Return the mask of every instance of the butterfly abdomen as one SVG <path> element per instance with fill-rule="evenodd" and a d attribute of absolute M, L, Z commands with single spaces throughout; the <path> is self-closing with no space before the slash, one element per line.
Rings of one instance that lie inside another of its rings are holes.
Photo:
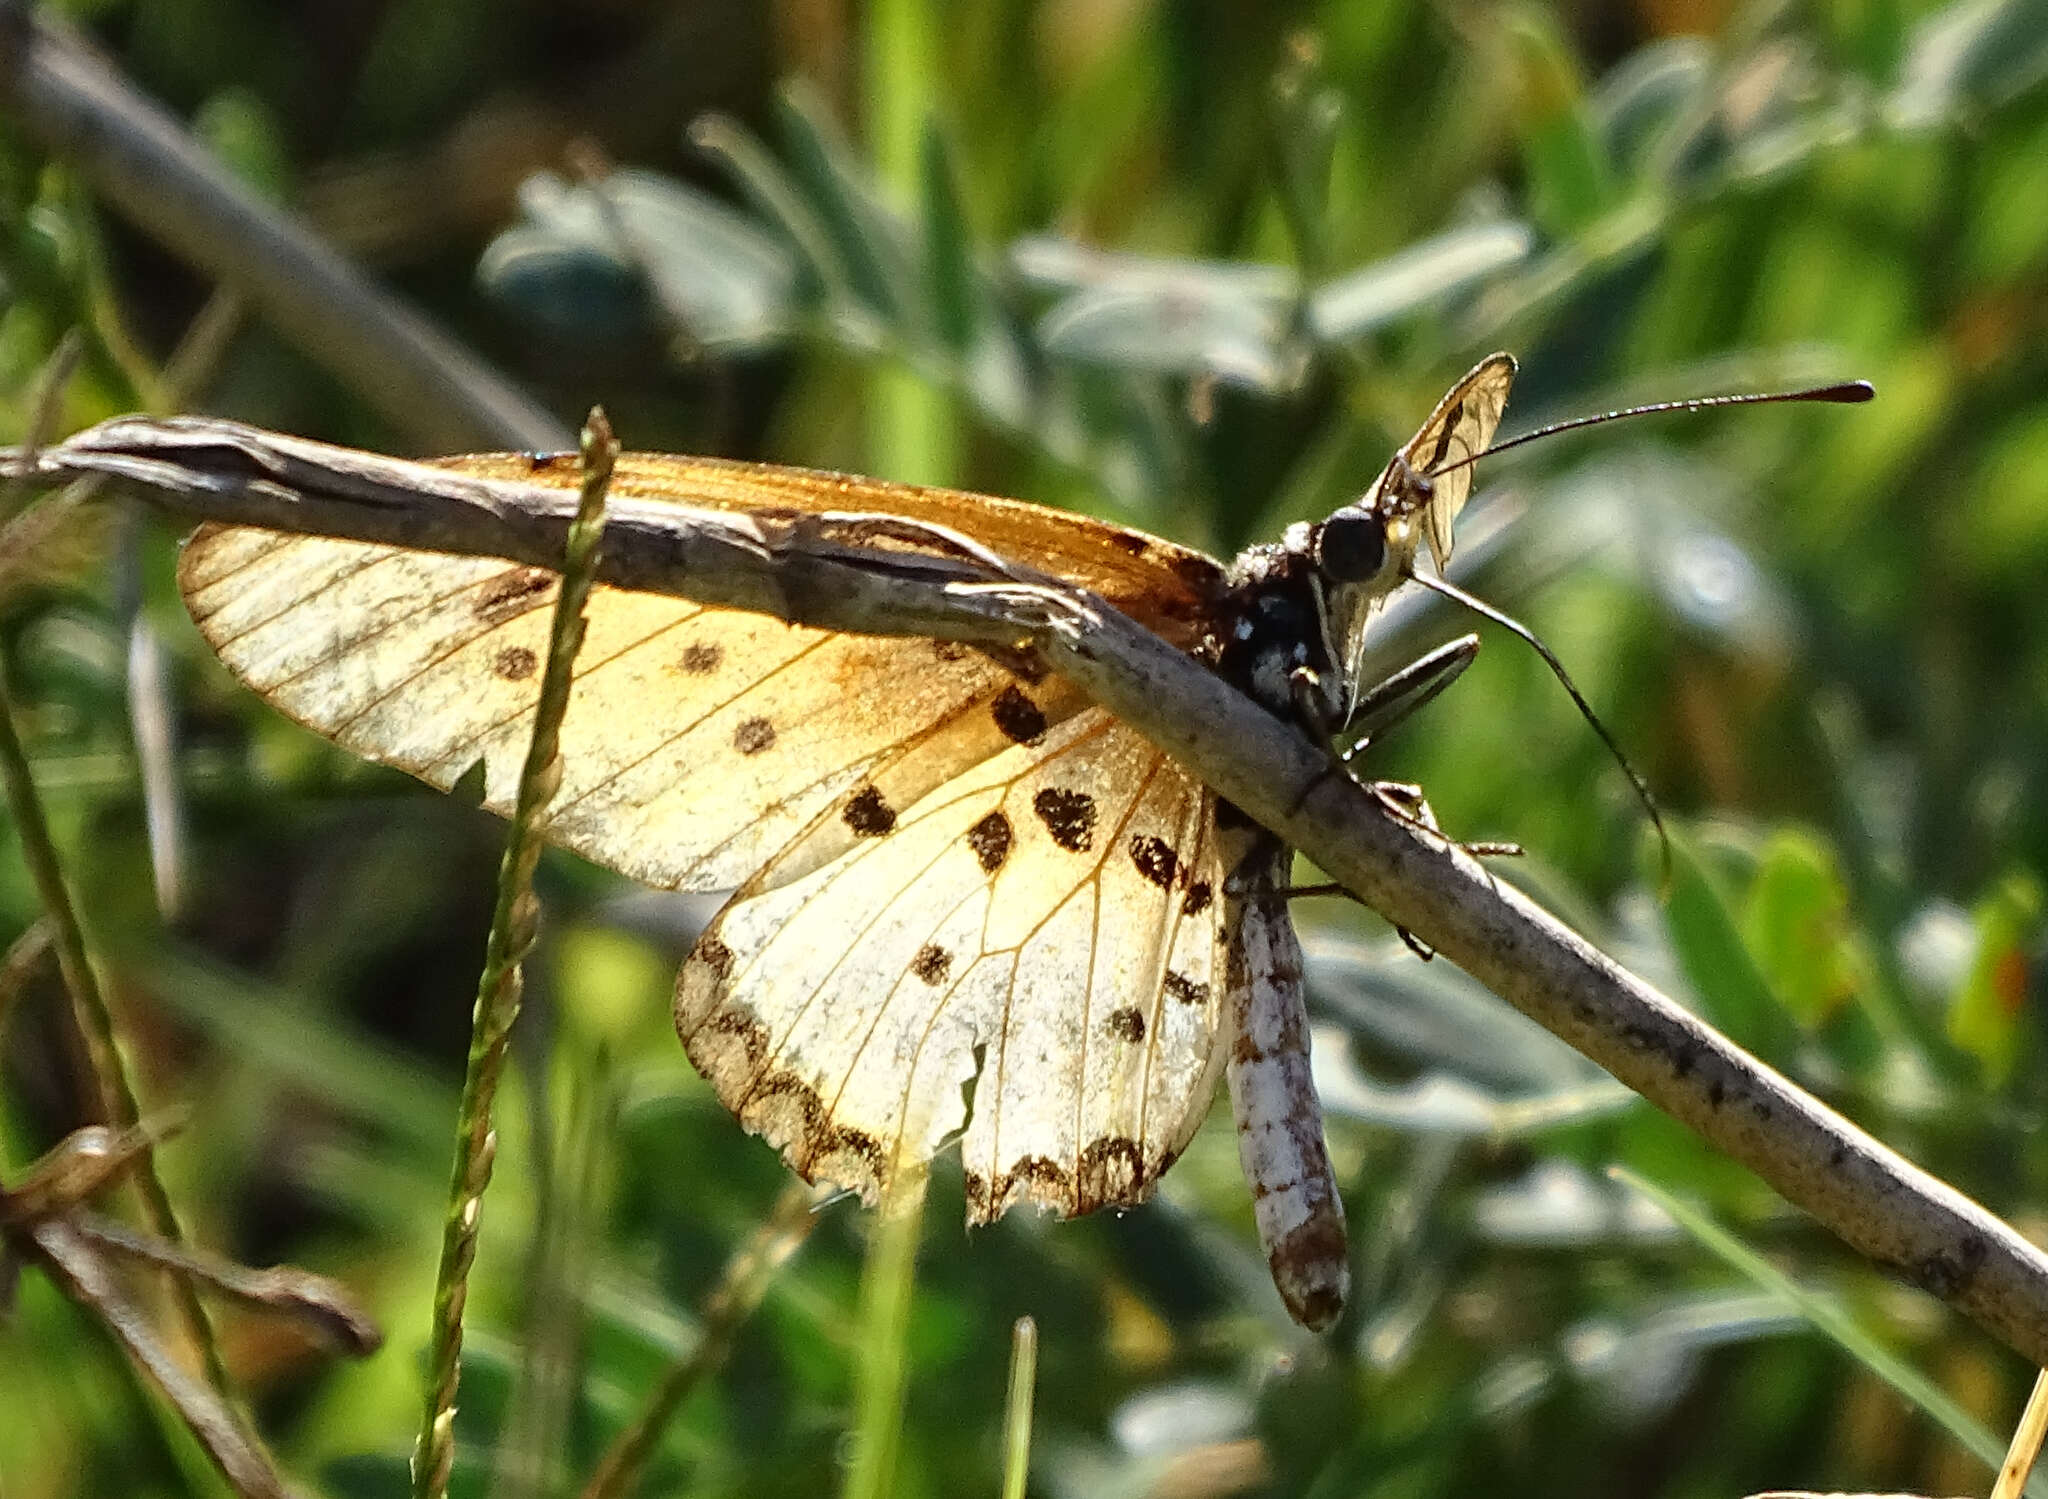
<path fill-rule="evenodd" d="M 1273 1278 L 1293 1318 L 1315 1331 L 1334 1323 L 1348 1295 L 1349 1273 L 1344 1212 L 1323 1138 L 1320 1108 L 1311 1082 L 1301 951 L 1281 889 L 1292 858 L 1286 849 L 1264 839 L 1234 876 L 1236 910 L 1228 921 L 1227 1002 L 1235 1031 L 1226 1067 L 1244 1171 L 1253 1191 L 1255 1220 Z"/>

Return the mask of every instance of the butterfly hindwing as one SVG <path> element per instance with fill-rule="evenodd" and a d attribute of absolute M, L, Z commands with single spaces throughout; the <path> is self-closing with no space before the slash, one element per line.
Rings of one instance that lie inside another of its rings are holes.
<path fill-rule="evenodd" d="M 775 1143 L 799 1173 L 877 1197 L 904 1165 L 924 1161 L 961 1129 L 971 1219 L 985 1222 L 1025 1199 L 1067 1214 L 1144 1199 L 1205 1112 L 1221 1060 L 1220 881 L 1208 792 L 1138 735 L 1099 710 L 1087 709 L 1030 745 L 1017 744 L 899 813 L 888 830 L 788 882 L 773 862 L 716 917 L 680 973 L 675 1018 L 692 1059 L 739 1118 Z"/>

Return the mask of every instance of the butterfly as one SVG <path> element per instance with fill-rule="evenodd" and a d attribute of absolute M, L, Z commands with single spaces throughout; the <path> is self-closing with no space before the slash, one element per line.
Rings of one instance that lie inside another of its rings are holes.
<path fill-rule="evenodd" d="M 1310 1078 L 1301 950 L 1287 909 L 1292 852 L 1160 750 L 1053 673 L 1033 651 L 832 632 L 661 595 L 597 588 L 562 730 L 562 779 L 541 826 L 548 839 L 646 884 L 678 890 L 734 890 L 681 965 L 673 1012 L 687 1054 L 727 1107 L 806 1178 L 877 1199 L 957 1139 L 973 1225 L 1027 1202 L 1065 1216 L 1143 1202 L 1188 1144 L 1225 1076 L 1263 1248 L 1287 1310 L 1311 1329 L 1334 1322 L 1349 1289 L 1344 1218 Z M 854 512 L 938 527 L 1097 595 L 1325 742 L 1361 709 L 1363 650 L 1374 615 L 1426 545 L 1440 568 L 1517 367 L 1497 353 L 1461 378 L 1360 499 L 1227 563 L 1142 532 L 1014 500 L 774 466 L 665 455 L 622 455 L 611 493 L 775 520 Z M 557 576 L 532 566 L 235 526 L 205 525 L 181 552 L 179 582 L 192 617 L 223 662 L 276 709 L 355 752 L 450 789 L 481 763 L 485 805 L 508 812 L 531 727 Z M 437 461 L 466 474 L 575 486 L 575 457 L 486 454 Z"/>

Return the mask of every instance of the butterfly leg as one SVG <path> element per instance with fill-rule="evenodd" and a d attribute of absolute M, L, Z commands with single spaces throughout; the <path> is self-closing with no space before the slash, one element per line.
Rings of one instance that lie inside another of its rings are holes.
<path fill-rule="evenodd" d="M 1367 784 L 1367 788 L 1382 805 L 1397 818 L 1423 831 L 1452 842 L 1472 857 L 1520 857 L 1526 852 L 1520 844 L 1506 841 L 1479 840 L 1475 841 L 1451 840 L 1443 831 L 1421 788 L 1411 783 L 1376 781 Z"/>
<path fill-rule="evenodd" d="M 1473 858 L 1522 857 L 1526 851 L 1518 842 L 1492 840 L 1452 840 L 1443 831 L 1419 786 L 1409 783 L 1376 781 L 1360 783 L 1395 818 L 1454 845 Z M 1354 900 L 1359 899 L 1344 886 L 1335 882 L 1323 882 L 1311 885 L 1288 885 L 1280 892 L 1290 899 L 1317 896 L 1341 896 Z"/>
<path fill-rule="evenodd" d="M 1393 817 L 1454 845 L 1472 857 L 1520 857 L 1525 851 L 1520 844 L 1502 841 L 1460 841 L 1447 838 L 1419 786 L 1410 783 L 1375 781 L 1362 784 Z M 1332 881 L 1317 884 L 1286 886 L 1281 893 L 1288 899 L 1316 896 L 1339 896 L 1363 904 L 1352 890 Z M 1432 961 L 1436 953 L 1404 927 L 1396 924 L 1395 930 L 1405 945 L 1424 961 Z"/>
<path fill-rule="evenodd" d="M 1319 673 L 1308 667 L 1300 665 L 1289 673 L 1288 683 L 1296 720 L 1318 743 L 1326 748 L 1334 744 L 1338 731 L 1326 711 L 1323 681 Z M 1290 814 L 1298 814 L 1311 795 L 1330 778 L 1348 773 L 1341 758 L 1325 765 L 1301 792 L 1290 809 Z"/>
<path fill-rule="evenodd" d="M 1374 736 L 1399 723 L 1429 703 L 1454 682 L 1476 658 L 1480 644 L 1477 634 L 1468 634 L 1441 645 L 1393 673 L 1356 698 L 1341 732 L 1353 741 L 1339 756 L 1346 764 L 1369 745 Z"/>
<path fill-rule="evenodd" d="M 1324 1141 L 1320 1107 L 1311 1081 L 1302 956 L 1281 886 L 1291 855 L 1277 840 L 1261 836 L 1225 884 L 1226 897 L 1236 908 L 1227 913 L 1227 1001 L 1235 1032 L 1226 1067 L 1243 1168 L 1253 1193 L 1255 1220 L 1275 1284 L 1295 1321 L 1313 1330 L 1327 1329 L 1341 1312 L 1350 1284 L 1344 1212 Z"/>
<path fill-rule="evenodd" d="M 1321 772 L 1302 793 L 1293 810 L 1297 812 L 1315 790 L 1366 748 L 1374 735 L 1410 716 L 1441 693 L 1470 665 L 1479 650 L 1479 637 L 1470 633 L 1436 648 L 1394 673 L 1354 700 L 1343 726 L 1333 726 L 1324 710 L 1321 679 L 1310 668 L 1298 668 L 1290 674 L 1289 683 L 1297 718 L 1322 744 L 1331 745 L 1348 736 L 1352 742 L 1338 754 L 1337 763 Z"/>

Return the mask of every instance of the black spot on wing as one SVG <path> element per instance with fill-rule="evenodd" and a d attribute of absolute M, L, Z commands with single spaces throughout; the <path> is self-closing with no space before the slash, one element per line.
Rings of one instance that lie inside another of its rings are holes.
<path fill-rule="evenodd" d="M 1212 888 L 1208 881 L 1198 881 L 1189 886 L 1182 905 L 1183 913 L 1190 916 L 1197 915 L 1208 907 L 1212 899 Z"/>
<path fill-rule="evenodd" d="M 991 714 L 999 730 L 1014 743 L 1030 746 L 1041 742 L 1049 726 L 1045 714 L 1031 698 L 1012 683 L 1004 687 L 991 704 Z"/>
<path fill-rule="evenodd" d="M 733 955 L 729 947 L 714 935 L 707 934 L 699 938 L 690 956 L 690 961 L 704 966 L 710 970 L 716 980 L 723 981 L 730 969 Z"/>
<path fill-rule="evenodd" d="M 733 741 L 734 746 L 741 754 L 748 755 L 758 754 L 772 747 L 776 740 L 776 732 L 769 720 L 764 717 L 752 717 L 741 722 L 736 728 Z"/>
<path fill-rule="evenodd" d="M 720 1007 L 703 1020 L 699 1026 L 683 1036 L 686 1054 L 703 1075 L 714 1078 L 721 1075 L 756 1075 L 765 1064 L 771 1052 L 768 1031 L 758 1021 L 732 1007 Z"/>
<path fill-rule="evenodd" d="M 1091 847 L 1098 812 L 1093 798 L 1085 793 L 1065 788 L 1049 787 L 1036 792 L 1032 806 L 1055 843 L 1071 852 L 1087 852 Z"/>
<path fill-rule="evenodd" d="M 864 1191 L 879 1191 L 889 1179 L 888 1162 L 876 1137 L 864 1130 L 835 1124 L 828 1106 L 811 1081 L 788 1069 L 778 1069 L 765 1074 L 733 1102 L 734 1111 L 748 1128 L 784 1141 L 788 1161 L 807 1181 L 828 1180 Z"/>
<path fill-rule="evenodd" d="M 1153 835 L 1137 835 L 1130 840 L 1130 853 L 1136 867 L 1146 880 L 1163 890 L 1172 884 L 1178 864 L 1177 853 L 1163 840 Z"/>
<path fill-rule="evenodd" d="M 895 827 L 897 815 L 877 788 L 870 785 L 862 788 L 848 801 L 841 814 L 844 822 L 857 836 L 878 837 L 888 834 Z"/>
<path fill-rule="evenodd" d="M 1091 1142 L 1081 1153 L 1076 1185 L 1079 1210 L 1085 1212 L 1109 1203 L 1132 1203 L 1142 1199 L 1147 1185 L 1142 1163 L 1142 1153 L 1135 1140 L 1120 1136 L 1105 1136 Z"/>
<path fill-rule="evenodd" d="M 813 1178 L 822 1173 L 837 1181 L 844 1179 L 861 1180 L 860 1176 L 846 1178 L 847 1164 L 833 1158 L 852 1156 L 867 1179 L 880 1183 L 888 1179 L 888 1164 L 879 1141 L 867 1131 L 845 1126 L 830 1126 L 809 1144 L 802 1167 Z"/>
<path fill-rule="evenodd" d="M 993 876 L 1006 862 L 1014 842 L 1013 829 L 1006 815 L 999 810 L 990 813 L 977 821 L 966 833 L 965 838 L 986 873 Z"/>
<path fill-rule="evenodd" d="M 509 646 L 498 652 L 492 663 L 493 672 L 501 678 L 510 681 L 520 681 L 532 676 L 538 665 L 538 658 L 535 652 L 525 647 Z"/>
<path fill-rule="evenodd" d="M 693 642 L 682 651 L 677 664 L 683 672 L 695 675 L 710 674 L 718 669 L 723 659 L 723 647 L 715 642 Z"/>
<path fill-rule="evenodd" d="M 1061 1200 L 1071 1192 L 1071 1176 L 1058 1163 L 1043 1155 L 1029 1155 L 1018 1158 L 1007 1172 L 1001 1173 L 990 1186 L 988 1197 L 991 1209 L 1009 1204 L 1021 1188 L 1029 1185 L 1042 1200 Z"/>
<path fill-rule="evenodd" d="M 928 943 L 921 948 L 912 961 L 911 970 L 916 977 L 926 984 L 935 987 L 943 983 L 950 974 L 954 958 L 950 951 L 935 944 Z"/>
<path fill-rule="evenodd" d="M 1163 987 L 1166 994 L 1177 1001 L 1185 1004 L 1200 1005 L 1207 1004 L 1210 992 L 1208 985 L 1191 979 L 1177 972 L 1169 970 L 1163 982 Z"/>
<path fill-rule="evenodd" d="M 1135 1044 L 1143 1041 L 1146 1031 L 1146 1023 L 1143 1014 L 1135 1007 L 1124 1007 L 1112 1011 L 1106 1018 L 1106 1025 L 1111 1035 L 1128 1043 Z"/>

